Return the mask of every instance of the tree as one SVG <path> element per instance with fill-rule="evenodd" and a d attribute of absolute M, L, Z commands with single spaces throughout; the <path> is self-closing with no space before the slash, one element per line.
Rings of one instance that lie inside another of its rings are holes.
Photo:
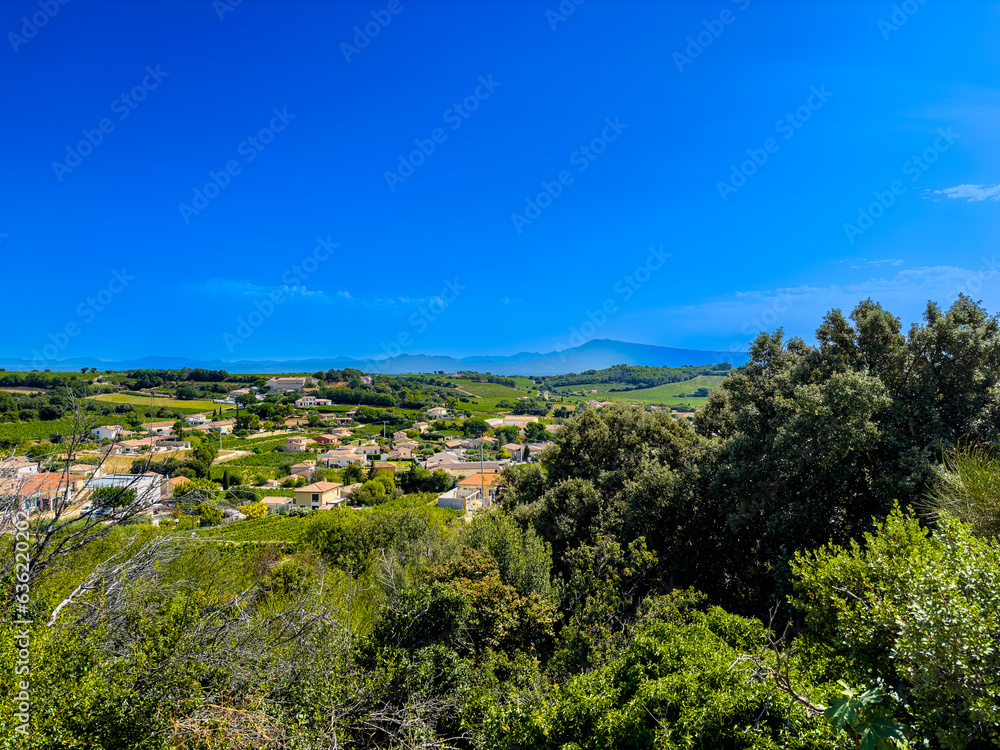
<path fill-rule="evenodd" d="M 210 466 L 214 461 L 218 455 L 218 445 L 214 439 L 210 436 L 206 435 L 204 440 L 193 450 L 192 454 L 194 458 L 202 463 L 206 466 Z"/>
<path fill-rule="evenodd" d="M 198 390 L 192 386 L 188 385 L 180 386 L 176 391 L 176 397 L 180 400 L 196 400 L 200 395 Z"/>
<path fill-rule="evenodd" d="M 258 402 L 254 393 L 250 392 L 239 394 L 234 398 L 235 403 L 246 408 L 256 406 Z"/>
<path fill-rule="evenodd" d="M 109 509 L 113 509 L 130 506 L 135 504 L 137 499 L 137 492 L 135 488 L 126 486 L 102 486 L 93 490 L 90 497 L 90 502 L 94 508 Z"/>
<path fill-rule="evenodd" d="M 358 463 L 351 463 L 342 470 L 341 475 L 345 484 L 352 484 L 360 482 L 364 479 L 364 471 Z"/>
<path fill-rule="evenodd" d="M 211 526 L 220 524 L 223 519 L 223 515 L 222 510 L 218 508 L 214 503 L 203 502 L 196 505 L 196 512 L 201 526 Z"/>
<path fill-rule="evenodd" d="M 262 502 L 255 502 L 244 506 L 239 510 L 249 519 L 254 519 L 266 516 L 268 512 L 268 508 L 266 504 Z"/>
<path fill-rule="evenodd" d="M 531 441 L 542 441 L 548 438 L 549 434 L 546 430 L 544 425 L 536 422 L 530 422 L 525 425 L 525 439 Z"/>
<path fill-rule="evenodd" d="M 864 538 L 864 545 L 852 540 L 849 547 L 827 545 L 814 552 L 797 555 L 792 567 L 795 580 L 794 604 L 801 608 L 812 631 L 802 638 L 817 641 L 844 660 L 854 680 L 870 687 L 881 685 L 896 696 L 893 716 L 906 724 L 911 735 L 936 739 L 943 748 L 965 748 L 972 739 L 983 746 L 1000 743 L 1000 729 L 994 713 L 1000 694 L 1000 547 L 975 537 L 966 525 L 944 514 L 933 534 L 911 514 L 896 508 Z"/>
<path fill-rule="evenodd" d="M 485 434 L 490 428 L 489 424 L 481 417 L 474 418 L 465 420 L 463 427 L 464 434 L 468 436 L 478 437 Z"/>
<path fill-rule="evenodd" d="M 384 503 L 393 497 L 395 492 L 395 484 L 391 472 L 384 470 L 377 471 L 374 477 L 366 482 L 352 494 L 352 500 L 367 505 L 376 505 Z"/>
<path fill-rule="evenodd" d="M 520 434 L 518 428 L 513 426 L 498 426 L 493 428 L 494 432 L 494 437 L 496 437 L 500 445 L 515 443 L 515 444 L 520 442 Z"/>
<path fill-rule="evenodd" d="M 260 421 L 257 415 L 245 412 L 237 416 L 235 424 L 238 430 L 242 430 L 255 431 L 260 429 Z"/>

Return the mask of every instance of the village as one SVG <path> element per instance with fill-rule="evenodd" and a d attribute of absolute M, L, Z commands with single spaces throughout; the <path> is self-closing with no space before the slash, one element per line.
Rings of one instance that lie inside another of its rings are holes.
<path fill-rule="evenodd" d="M 437 506 L 467 512 L 489 508 L 495 499 L 497 479 L 504 467 L 538 460 L 562 421 L 507 413 L 469 417 L 443 406 L 432 406 L 420 412 L 410 410 L 390 429 L 383 423 L 363 422 L 361 404 L 336 412 L 334 400 L 320 396 L 316 379 L 305 377 L 271 377 L 260 387 L 238 388 L 212 402 L 221 408 L 210 414 L 194 413 L 177 420 L 146 420 L 132 427 L 117 423 L 91 426 L 88 438 L 97 444 L 78 452 L 79 461 L 55 470 L 44 460 L 14 454 L 0 462 L 0 493 L 20 510 L 45 516 L 58 504 L 64 513 L 99 516 L 108 512 L 99 499 L 111 488 L 135 490 L 139 513 L 155 525 L 175 519 L 193 491 L 229 501 L 220 503 L 223 524 L 248 517 L 239 508 L 263 503 L 268 514 L 356 509 L 372 504 L 364 485 L 380 475 L 396 494 L 401 494 L 400 481 L 406 475 L 434 476 L 434 482 L 424 481 L 417 489 L 435 489 Z M 175 466 L 202 446 L 213 448 L 208 476 L 202 479 L 182 470 L 164 471 L 164 466 Z M 268 396 L 281 398 L 288 416 L 265 429 L 254 414 L 255 404 L 266 404 Z M 268 477 L 250 467 L 263 460 L 288 472 Z M 211 480 L 221 468 L 223 480 L 216 491 Z M 371 375 L 359 376 L 362 387 L 371 386 Z"/>

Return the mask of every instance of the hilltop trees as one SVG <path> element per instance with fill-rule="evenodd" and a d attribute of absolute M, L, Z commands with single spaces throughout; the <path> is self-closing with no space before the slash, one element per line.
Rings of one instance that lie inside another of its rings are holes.
<path fill-rule="evenodd" d="M 840 543 L 865 531 L 872 517 L 885 518 L 894 500 L 912 506 L 927 491 L 943 451 L 958 441 L 989 442 L 997 437 L 997 384 L 1000 377 L 1000 334 L 996 320 L 967 298 L 961 297 L 946 314 L 928 304 L 924 326 L 914 326 L 906 337 L 901 334 L 899 320 L 869 300 L 858 305 L 847 321 L 837 309 L 827 315 L 817 333 L 819 347 L 811 347 L 798 339 L 783 340 L 782 332 L 760 335 L 751 348 L 750 361 L 732 375 L 710 399 L 707 408 L 695 416 L 698 433 L 718 439 L 703 493 L 716 504 L 729 532 L 722 550 L 733 570 L 744 570 L 728 594 L 758 612 L 787 578 L 787 564 L 794 550 L 816 547 L 831 539 Z"/>
<path fill-rule="evenodd" d="M 934 464 L 956 441 L 991 442 L 1000 431 L 1000 327 L 979 305 L 962 296 L 946 313 L 929 304 L 924 323 L 902 336 L 899 320 L 869 300 L 858 305 L 848 319 L 835 310 L 828 314 L 817 332 L 818 346 L 777 333 L 760 335 L 751 348 L 749 362 L 732 373 L 695 418 L 695 429 L 662 413 L 651 414 L 634 407 L 585 412 L 566 423 L 545 455 L 545 472 L 507 471 L 500 487 L 502 502 L 552 544 L 557 556 L 604 533 L 626 544 L 643 535 L 660 561 L 660 575 L 673 585 L 694 585 L 735 611 L 763 614 L 787 589 L 790 561 L 796 550 L 813 549 L 831 540 L 842 543 L 868 529 L 872 518 L 884 518 L 895 500 L 909 507 L 920 501 L 935 478 Z"/>

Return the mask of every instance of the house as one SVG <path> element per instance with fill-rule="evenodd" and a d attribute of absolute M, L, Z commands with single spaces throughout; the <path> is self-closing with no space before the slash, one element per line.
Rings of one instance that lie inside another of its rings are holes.
<path fill-rule="evenodd" d="M 336 505 L 343 502 L 340 491 L 343 485 L 339 483 L 323 482 L 317 482 L 294 490 L 294 506 L 303 507 L 315 510 L 328 506 Z"/>
<path fill-rule="evenodd" d="M 503 426 L 504 422 L 503 418 L 490 418 L 485 420 L 488 425 L 491 427 Z"/>
<path fill-rule="evenodd" d="M 408 448 L 399 448 L 394 450 L 386 455 L 386 459 L 390 461 L 395 461 L 412 460 L 412 450 Z"/>
<path fill-rule="evenodd" d="M 381 470 L 387 470 L 391 472 L 393 476 L 395 476 L 397 467 L 394 464 L 385 462 L 375 462 L 374 465 L 374 470 L 377 472 Z"/>
<path fill-rule="evenodd" d="M 155 450 L 190 450 L 192 446 L 191 442 L 187 440 L 182 440 L 174 439 L 169 436 L 164 436 L 159 438 L 153 438 L 154 446 Z"/>
<path fill-rule="evenodd" d="M 318 460 L 326 466 L 332 468 L 345 468 L 350 465 L 356 463 L 365 463 L 367 459 L 365 457 L 355 453 L 339 452 L 337 453 L 327 453 L 319 456 Z"/>
<path fill-rule="evenodd" d="M 331 434 L 323 434 L 325 435 L 320 435 L 314 438 L 315 442 L 320 444 L 329 445 L 337 445 L 341 442 L 339 438 Z"/>
<path fill-rule="evenodd" d="M 292 465 L 289 470 L 290 475 L 296 477 L 304 477 L 308 478 L 311 477 L 315 469 L 315 463 L 310 461 L 303 462 Z"/>
<path fill-rule="evenodd" d="M 508 415 L 503 418 L 503 424 L 509 426 L 515 426 L 521 428 L 528 423 L 534 422 L 538 422 L 539 418 L 536 416 L 522 416 Z"/>
<path fill-rule="evenodd" d="M 398 442 L 410 439 L 405 431 L 398 431 L 393 433 L 392 437 L 393 443 Z"/>
<path fill-rule="evenodd" d="M 282 377 L 272 377 L 265 383 L 271 391 L 298 391 L 307 385 L 308 378 Z"/>
<path fill-rule="evenodd" d="M 164 435 L 172 432 L 175 421 L 163 421 L 144 423 L 141 425 L 142 429 L 149 433 L 156 435 Z"/>
<path fill-rule="evenodd" d="M 205 415 L 201 414 L 195 414 L 184 417 L 184 421 L 193 426 L 203 425 L 209 422 L 209 420 Z"/>
<path fill-rule="evenodd" d="M 12 456 L 0 461 L 0 477 L 6 477 L 23 476 L 38 473 L 39 468 L 38 464 L 22 456 Z"/>
<path fill-rule="evenodd" d="M 402 441 L 393 445 L 394 449 L 401 449 L 406 448 L 411 450 L 416 450 L 419 445 L 416 441 L 410 440 Z"/>
<path fill-rule="evenodd" d="M 440 451 L 427 458 L 425 462 L 428 466 L 434 463 L 439 463 L 445 461 L 455 461 L 457 462 L 462 460 L 462 458 L 459 454 L 452 451 Z"/>
<path fill-rule="evenodd" d="M 217 429 L 224 435 L 231 434 L 235 427 L 235 419 L 230 419 L 228 420 L 219 420 L 206 425 L 213 429 Z"/>
<path fill-rule="evenodd" d="M 264 496 L 261 500 L 267 507 L 269 513 L 278 513 L 282 511 L 286 511 L 292 506 L 293 498 L 277 496 Z"/>
<path fill-rule="evenodd" d="M 482 445 L 485 444 L 487 448 L 493 448 L 498 443 L 497 439 L 483 435 L 482 437 L 470 439 L 463 442 L 463 446 L 467 448 L 478 448 Z"/>
<path fill-rule="evenodd" d="M 489 471 L 500 471 L 511 462 L 505 460 L 500 461 L 459 461 L 443 462 L 434 467 L 426 466 L 426 468 L 435 470 L 442 469 L 455 476 L 468 476 L 469 474 L 478 472 L 482 470 Z"/>
<path fill-rule="evenodd" d="M 438 496 L 437 503 L 438 507 L 448 508 L 465 511 L 483 508 L 482 497 L 482 493 L 479 487 L 471 488 L 456 487 Z"/>
<path fill-rule="evenodd" d="M 309 450 L 308 446 L 310 442 L 315 442 L 303 436 L 288 437 L 286 443 L 282 450 L 285 452 L 306 452 Z"/>
<path fill-rule="evenodd" d="M 509 443 L 502 446 L 502 449 L 507 451 L 516 461 L 523 461 L 523 446 L 519 444 Z"/>
<path fill-rule="evenodd" d="M 495 502 L 497 489 L 495 486 L 499 480 L 500 476 L 496 471 L 485 471 L 473 474 L 459 481 L 458 486 L 460 488 L 474 489 L 478 488 L 486 493 L 487 502 L 486 507 L 490 507 Z"/>
<path fill-rule="evenodd" d="M 426 412 L 429 416 L 435 419 L 440 419 L 446 416 L 449 412 L 443 407 L 432 407 L 434 408 L 427 409 Z"/>
<path fill-rule="evenodd" d="M 350 437 L 351 433 L 351 429 L 344 427 L 337 427 L 329 430 L 325 435 L 342 439 L 346 437 Z"/>
<path fill-rule="evenodd" d="M 444 443 L 447 449 L 451 450 L 455 450 L 463 447 L 465 441 L 458 439 L 452 439 L 448 440 Z"/>
<path fill-rule="evenodd" d="M 138 505 L 145 507 L 159 502 L 167 491 L 168 480 L 164 477 L 151 471 L 140 475 L 124 474 L 106 474 L 96 475 L 84 483 L 82 489 L 85 494 L 101 487 L 118 487 L 135 489 Z"/>
<path fill-rule="evenodd" d="M 331 406 L 333 402 L 331 400 L 308 395 L 298 399 L 295 402 L 295 406 L 300 408 L 305 407 Z"/>
<path fill-rule="evenodd" d="M 84 484 L 82 479 L 60 472 L 34 472 L 0 478 L 0 506 L 6 507 L 12 506 L 25 511 L 46 511 L 51 509 L 53 501 L 60 499 L 71 499 L 69 494 L 78 492 Z"/>
<path fill-rule="evenodd" d="M 563 425 L 559 424 L 546 424 L 545 427 L 546 431 L 552 434 L 556 433 L 557 431 L 561 429 Z"/>
<path fill-rule="evenodd" d="M 366 385 L 370 385 L 372 381 L 372 377 L 367 375 L 362 375 L 360 378 L 361 383 Z"/>
<path fill-rule="evenodd" d="M 383 449 L 377 445 L 365 445 L 358 447 L 357 452 L 364 456 L 373 456 L 382 457 Z"/>
<path fill-rule="evenodd" d="M 173 497 L 179 488 L 190 481 L 190 479 L 184 476 L 179 476 L 168 479 L 167 483 L 166 492 L 166 497 Z"/>
<path fill-rule="evenodd" d="M 75 464 L 68 467 L 69 473 L 86 478 L 96 472 L 98 467 L 85 464 Z M 2 476 L 2 468 L 0 468 L 0 476 Z"/>
<path fill-rule="evenodd" d="M 107 439 L 108 440 L 114 441 L 118 440 L 125 429 L 122 425 L 115 424 L 113 425 L 107 425 L 96 427 L 91 430 L 91 434 L 99 440 Z"/>
<path fill-rule="evenodd" d="M 413 429 L 417 429 L 422 434 L 427 432 L 430 427 L 429 423 L 425 422 L 417 422 L 413 424 Z"/>
<path fill-rule="evenodd" d="M 353 418 L 349 416 L 338 416 L 333 418 L 334 424 L 343 425 L 348 425 L 353 423 Z"/>
<path fill-rule="evenodd" d="M 138 455 L 142 452 L 152 450 L 153 446 L 153 442 L 151 438 L 137 439 L 121 441 L 110 447 L 110 455 L 116 455 L 133 456 Z"/>
<path fill-rule="evenodd" d="M 346 500 L 350 498 L 351 493 L 363 486 L 363 483 L 355 483 L 348 485 L 344 486 L 341 490 L 342 497 Z"/>
<path fill-rule="evenodd" d="M 538 460 L 542 451 L 554 444 L 550 442 L 544 443 L 531 443 L 526 445 L 525 460 Z"/>

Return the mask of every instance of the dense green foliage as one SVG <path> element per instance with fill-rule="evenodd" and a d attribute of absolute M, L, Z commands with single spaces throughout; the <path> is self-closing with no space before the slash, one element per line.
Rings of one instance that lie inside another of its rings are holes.
<path fill-rule="evenodd" d="M 996 527 L 1000 383 L 1000 328 L 979 306 L 964 297 L 945 313 L 930 305 L 925 323 L 902 335 L 898 320 L 868 301 L 846 318 L 834 310 L 823 320 L 815 347 L 777 332 L 757 338 L 748 363 L 729 374 L 692 425 L 665 412 L 629 407 L 582 411 L 567 419 L 539 460 L 503 471 L 496 508 L 468 515 L 435 505 L 451 477 L 418 469 L 368 476 L 357 496 L 367 507 L 295 512 L 215 525 L 221 504 L 244 496 L 204 480 L 190 483 L 178 506 L 193 516 L 175 527 L 123 526 L 58 556 L 27 596 L 12 571 L 5 582 L 0 643 L 0 723 L 7 748 L 189 748 L 601 748 L 985 748 L 1000 745 L 1000 550 Z M 348 390 L 408 403 L 439 394 L 427 379 L 375 377 L 366 385 L 355 370 L 316 374 Z M 16 734 L 18 631 L 12 623 L 16 603 L 26 607 L 32 660 L 29 735 Z M 32 536 L 72 532 L 37 521 Z M 211 462 L 213 448 L 198 446 L 193 462 Z M 17 541 L 9 534 L 0 540 L 11 558 Z"/>

